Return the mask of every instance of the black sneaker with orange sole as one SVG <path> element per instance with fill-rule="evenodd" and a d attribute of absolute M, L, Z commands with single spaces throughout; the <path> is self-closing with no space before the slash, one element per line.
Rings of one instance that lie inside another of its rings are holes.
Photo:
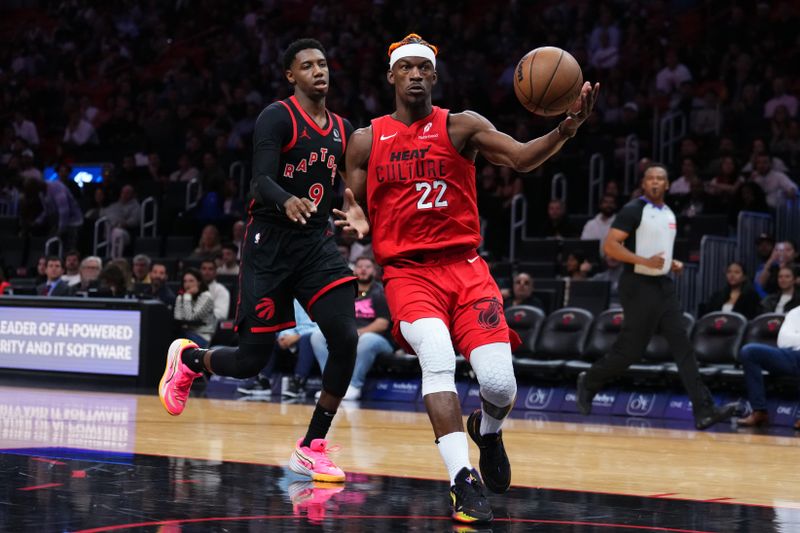
<path fill-rule="evenodd" d="M 465 467 L 460 470 L 455 479 L 455 484 L 451 486 L 450 491 L 452 514 L 453 520 L 463 523 L 490 522 L 493 518 L 493 513 L 487 497 L 486 490 L 477 471 Z"/>
<path fill-rule="evenodd" d="M 481 409 L 476 409 L 467 419 L 467 431 L 474 442 L 478 445 L 480 452 L 479 467 L 486 487 L 491 491 L 499 494 L 507 492 L 510 486 L 511 472 L 509 460 L 502 439 L 502 431 L 491 434 L 481 435 L 480 430 L 482 415 Z"/>

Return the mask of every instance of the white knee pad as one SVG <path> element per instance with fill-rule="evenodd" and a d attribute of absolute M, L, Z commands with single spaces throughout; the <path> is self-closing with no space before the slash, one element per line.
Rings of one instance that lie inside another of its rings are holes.
<path fill-rule="evenodd" d="M 481 396 L 490 403 L 499 408 L 503 408 L 510 405 L 516 396 L 517 386 L 513 368 L 510 343 L 492 343 L 475 348 L 470 355 L 470 362 L 480 385 Z"/>
<path fill-rule="evenodd" d="M 418 356 L 422 372 L 422 396 L 439 392 L 456 392 L 454 375 L 455 371 L 455 355 L 449 330 L 443 321 L 437 318 L 421 318 L 412 323 L 401 321 L 400 330 L 404 338 Z"/>

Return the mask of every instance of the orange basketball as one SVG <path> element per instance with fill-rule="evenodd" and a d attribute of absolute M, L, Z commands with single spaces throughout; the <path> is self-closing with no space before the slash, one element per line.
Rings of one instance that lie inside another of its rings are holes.
<path fill-rule="evenodd" d="M 515 70 L 514 81 L 515 94 L 524 107 L 533 113 L 544 116 L 555 116 L 566 112 L 579 96 L 583 82 L 582 72 L 579 64 L 571 54 L 557 47 L 546 46 L 535 49 L 526 54 L 519 62 Z"/>

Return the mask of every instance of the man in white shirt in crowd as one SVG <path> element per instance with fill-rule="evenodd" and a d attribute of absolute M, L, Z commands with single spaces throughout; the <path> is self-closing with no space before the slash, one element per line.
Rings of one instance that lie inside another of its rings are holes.
<path fill-rule="evenodd" d="M 614 220 L 617 207 L 616 198 L 612 195 L 604 195 L 600 201 L 599 212 L 595 217 L 586 222 L 581 234 L 581 240 L 599 240 L 602 252 L 602 243 L 605 239 Z"/>
<path fill-rule="evenodd" d="M 230 303 L 230 292 L 225 286 L 216 281 L 217 269 L 215 261 L 210 259 L 202 261 L 200 268 L 201 275 L 208 288 L 214 302 L 214 314 L 217 320 L 224 320 L 228 318 Z"/>
<path fill-rule="evenodd" d="M 740 426 L 764 426 L 768 424 L 769 420 L 764 382 L 763 370 L 767 370 L 771 376 L 782 375 L 800 376 L 800 306 L 791 310 L 785 317 L 778 334 L 777 347 L 758 343 L 749 343 L 743 346 L 740 352 L 739 357 L 745 376 L 748 398 L 752 411 L 750 415 L 737 421 Z M 800 418 L 794 421 L 794 430 L 800 430 Z"/>
<path fill-rule="evenodd" d="M 780 206 L 785 199 L 794 199 L 797 195 L 798 186 L 785 173 L 772 169 L 770 154 L 762 153 L 756 157 L 755 169 L 749 179 L 759 185 L 765 191 L 767 204 L 774 209 Z"/>

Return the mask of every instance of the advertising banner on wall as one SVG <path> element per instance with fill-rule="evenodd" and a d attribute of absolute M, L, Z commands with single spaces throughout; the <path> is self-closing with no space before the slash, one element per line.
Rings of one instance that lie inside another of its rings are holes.
<path fill-rule="evenodd" d="M 140 312 L 131 310 L 23 307 L 0 307 L 0 368 L 124 375 L 137 375 L 139 367 L 140 323 Z"/>

